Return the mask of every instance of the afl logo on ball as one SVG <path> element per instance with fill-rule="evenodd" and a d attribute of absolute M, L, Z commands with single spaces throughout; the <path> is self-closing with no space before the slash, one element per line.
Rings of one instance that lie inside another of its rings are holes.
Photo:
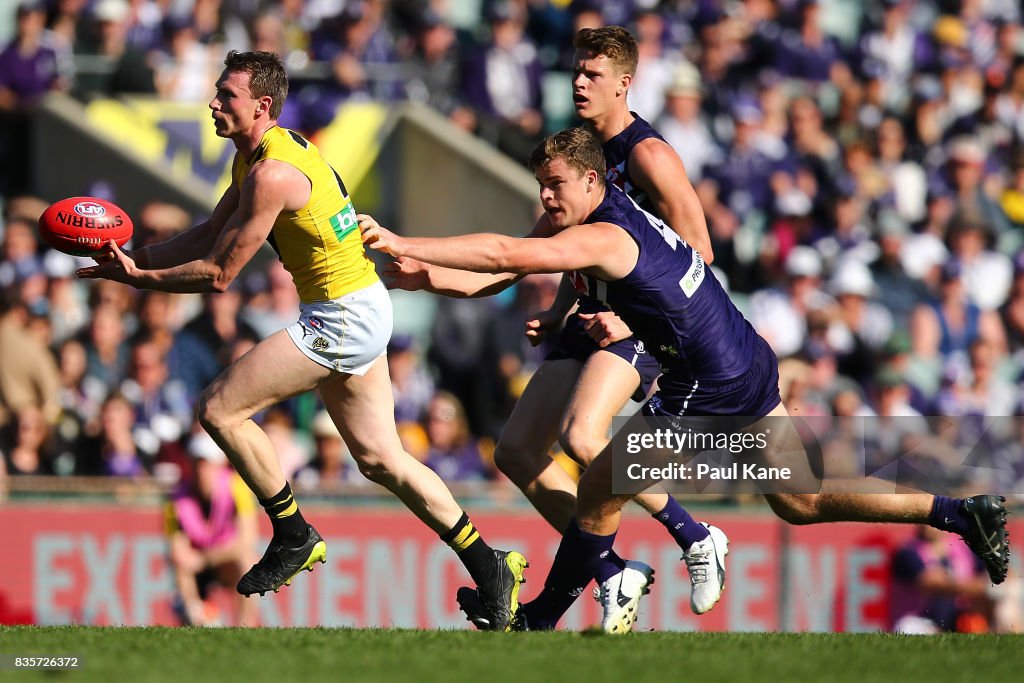
<path fill-rule="evenodd" d="M 76 203 L 73 208 L 76 213 L 82 216 L 91 217 L 98 217 L 106 215 L 106 209 L 101 205 L 95 202 L 87 201 Z"/>

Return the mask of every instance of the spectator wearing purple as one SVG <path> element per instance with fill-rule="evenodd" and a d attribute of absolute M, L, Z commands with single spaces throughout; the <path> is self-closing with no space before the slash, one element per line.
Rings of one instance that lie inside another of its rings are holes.
<path fill-rule="evenodd" d="M 985 5 L 989 4 L 987 0 L 963 0 L 960 4 L 959 18 L 963 23 L 967 37 L 967 45 L 973 62 L 982 66 L 986 66 L 995 58 L 997 51 L 997 28 L 988 15 Z"/>
<path fill-rule="evenodd" d="M 776 67 L 785 76 L 818 84 L 831 81 L 840 86 L 850 80 L 849 69 L 842 60 L 843 56 L 839 42 L 833 37 L 824 33 L 820 25 L 820 9 L 818 0 L 799 0 L 800 19 L 798 28 L 783 31 L 777 55 Z"/>
<path fill-rule="evenodd" d="M 681 62 L 678 51 L 666 49 L 664 42 L 666 28 L 663 16 L 651 8 L 637 12 L 634 21 L 634 34 L 636 38 L 639 55 L 638 63 L 633 81 L 628 92 L 630 109 L 647 121 L 655 121 L 662 113 L 665 103 L 665 90 L 673 76 L 673 68 Z"/>
<path fill-rule="evenodd" d="M 142 53 L 147 54 L 160 48 L 162 40 L 162 24 L 164 17 L 163 10 L 160 3 L 149 0 L 128 0 L 129 10 L 127 18 L 126 39 L 129 45 Z"/>
<path fill-rule="evenodd" d="M 17 6 L 16 14 L 16 33 L 14 38 L 0 53 L 0 158 L 4 159 L 0 174 L 0 195 L 24 192 L 28 187 L 28 181 L 31 176 L 29 149 L 31 123 L 26 111 L 49 91 L 67 89 L 68 83 L 60 72 L 60 62 L 57 50 L 47 43 L 45 35 L 45 5 L 41 2 L 27 1 Z"/>
<path fill-rule="evenodd" d="M 57 51 L 47 43 L 44 33 L 46 16 L 44 3 L 29 1 L 18 5 L 16 37 L 0 54 L 0 110 L 17 110 L 29 107 L 49 91 L 66 88 L 67 82 L 60 72 Z"/>
<path fill-rule="evenodd" d="M 774 200 L 770 179 L 778 165 L 756 146 L 757 129 L 762 120 L 762 113 L 756 102 L 749 100 L 740 100 L 733 106 L 732 117 L 735 127 L 734 137 L 721 162 L 707 169 L 699 190 L 714 232 L 715 224 L 741 220 L 752 211 L 770 212 Z"/>
<path fill-rule="evenodd" d="M 962 277 L 962 268 L 959 262 L 952 260 L 945 264 L 942 270 L 938 295 L 934 301 L 919 305 L 911 318 L 910 330 L 916 356 L 925 360 L 937 360 L 942 364 L 953 362 L 965 363 L 970 346 L 979 339 L 987 339 L 1001 352 L 1005 347 L 1005 334 L 998 316 L 992 311 L 983 311 L 968 299 Z"/>
<path fill-rule="evenodd" d="M 509 155 L 525 161 L 541 137 L 543 122 L 541 111 L 541 84 L 542 68 L 535 46 L 524 36 L 525 16 L 520 6 L 512 2 L 497 2 L 488 9 L 488 19 L 490 26 L 490 40 L 472 50 L 462 69 L 462 86 L 465 102 L 476 111 L 479 122 L 478 134 L 495 144 Z"/>
<path fill-rule="evenodd" d="M 117 393 L 112 393 L 104 402 L 100 412 L 100 423 L 98 433 L 85 441 L 82 446 L 81 470 L 83 474 L 106 476 L 129 477 L 144 476 L 146 472 L 143 457 L 136 444 L 132 429 L 134 419 L 132 406 L 124 397 Z"/>
<path fill-rule="evenodd" d="M 424 414 L 428 404 L 435 391 L 434 384 L 422 363 L 412 335 L 394 334 L 387 346 L 388 366 L 395 406 L 395 419 L 397 423 L 410 422 L 418 422 Z"/>
<path fill-rule="evenodd" d="M 856 185 L 852 178 L 844 177 L 837 185 L 835 194 L 830 207 L 830 216 L 826 222 L 831 228 L 830 232 L 814 242 L 813 246 L 819 251 L 826 263 L 830 267 L 843 260 L 852 259 L 867 264 L 875 260 L 879 252 L 879 246 L 872 240 L 872 232 L 865 215 L 865 201 L 857 194 Z"/>
<path fill-rule="evenodd" d="M 882 90 L 882 100 L 889 109 L 902 110 L 908 105 L 907 96 L 910 80 L 914 73 L 920 69 L 930 53 L 930 46 L 926 36 L 921 35 L 908 20 L 910 6 L 907 0 L 882 0 L 883 14 L 879 27 L 863 35 L 857 46 L 856 62 L 862 75 L 877 74 Z"/>
<path fill-rule="evenodd" d="M 476 481 L 493 479 L 495 475 L 493 468 L 488 466 L 484 459 L 480 442 L 470 434 L 468 422 L 462 405 L 455 396 L 446 392 L 439 392 L 431 400 L 425 416 L 425 427 L 429 442 L 429 448 L 425 464 L 437 473 L 444 481 Z"/>
<path fill-rule="evenodd" d="M 330 63 L 333 77 L 327 85 L 308 86 L 300 96 L 304 106 L 303 122 L 305 127 L 312 130 L 328 124 L 333 118 L 338 105 L 347 100 L 375 98 L 385 100 L 395 99 L 400 93 L 399 81 L 390 79 L 382 70 L 396 62 L 394 40 L 383 21 L 381 3 L 374 0 L 350 0 L 337 16 L 324 22 L 312 40 L 313 59 Z"/>

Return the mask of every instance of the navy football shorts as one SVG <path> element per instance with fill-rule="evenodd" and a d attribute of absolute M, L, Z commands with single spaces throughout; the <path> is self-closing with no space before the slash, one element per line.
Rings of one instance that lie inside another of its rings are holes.
<path fill-rule="evenodd" d="M 659 379 L 659 390 L 643 407 L 643 415 L 658 417 L 701 416 L 731 416 L 764 417 L 781 403 L 779 388 L 778 359 L 764 338 L 757 337 L 752 365 L 744 375 L 733 379 L 713 382 L 691 378 L 674 378 L 669 371 Z"/>
<path fill-rule="evenodd" d="M 557 347 L 547 355 L 546 360 L 556 360 L 573 359 L 583 363 L 597 351 L 606 351 L 622 358 L 633 366 L 639 374 L 640 384 L 632 399 L 639 402 L 643 401 L 660 372 L 660 364 L 645 348 L 642 341 L 632 338 L 616 342 L 603 349 L 586 332 L 583 327 L 584 322 L 574 313 L 568 318 L 559 338 Z"/>

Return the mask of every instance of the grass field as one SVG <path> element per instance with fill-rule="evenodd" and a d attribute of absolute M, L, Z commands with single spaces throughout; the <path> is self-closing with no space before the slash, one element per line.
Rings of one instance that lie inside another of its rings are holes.
<path fill-rule="evenodd" d="M 1020 680 L 1024 671 L 1024 636 L 953 636 L 920 637 L 879 634 L 766 634 L 640 633 L 622 637 L 568 633 L 499 634 L 458 631 L 311 629 L 219 629 L 47 627 L 0 627 L 0 654 L 82 656 L 83 668 L 73 672 L 0 671 L 0 680 L 167 681 L 220 682 L 276 680 L 281 682 L 376 681 L 396 682 L 471 681 L 475 683 L 513 681 L 605 681 L 675 683 L 782 681 L 937 683 Z"/>

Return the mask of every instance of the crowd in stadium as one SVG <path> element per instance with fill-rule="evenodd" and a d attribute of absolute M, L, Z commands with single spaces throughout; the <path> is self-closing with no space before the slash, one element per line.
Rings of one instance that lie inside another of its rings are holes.
<path fill-rule="evenodd" d="M 168 99 L 206 102 L 226 48 L 275 50 L 292 70 L 292 91 L 280 123 L 311 134 L 330 121 L 339 103 L 362 98 L 424 101 L 520 160 L 545 133 L 571 122 L 571 36 L 579 27 L 622 23 L 637 35 L 641 55 L 630 104 L 676 147 L 703 204 L 714 248 L 714 267 L 736 302 L 778 354 L 785 404 L 802 415 L 901 417 L 899 429 L 914 430 L 921 416 L 1020 416 L 1024 410 L 1024 48 L 1020 4 L 1011 0 L 841 0 L 519 1 L 482 2 L 473 21 L 453 16 L 454 2 L 351 0 L 305 2 L 57 0 L 20 4 L 9 20 L 10 44 L 0 52 L 0 109 L 5 117 L 19 117 L 50 89 L 83 96 L 153 93 Z M 175 477 L 188 463 L 195 400 L 220 369 L 259 339 L 295 320 L 299 298 L 280 263 L 245 278 L 227 293 L 201 297 L 136 291 L 105 280 L 86 284 L 74 278 L 74 260 L 40 246 L 34 223 L 47 202 L 19 195 L 26 179 L 4 168 L 3 303 L 0 324 L 0 473 Z M 405 447 L 449 480 L 497 480 L 488 450 L 530 372 L 545 355 L 520 335 L 527 315 L 551 304 L 558 277 L 532 276 L 507 299 L 438 300 L 429 338 L 397 334 L 388 348 L 397 412 Z M 260 419 L 298 486 L 313 488 L 361 479 L 316 398 L 307 396 L 266 412 Z M 162 239 L 187 227 L 193 218 L 177 207 L 153 203 L 136 217 L 136 244 Z M 988 442 L 989 464 L 1024 481 L 1024 431 L 1017 421 Z"/>

